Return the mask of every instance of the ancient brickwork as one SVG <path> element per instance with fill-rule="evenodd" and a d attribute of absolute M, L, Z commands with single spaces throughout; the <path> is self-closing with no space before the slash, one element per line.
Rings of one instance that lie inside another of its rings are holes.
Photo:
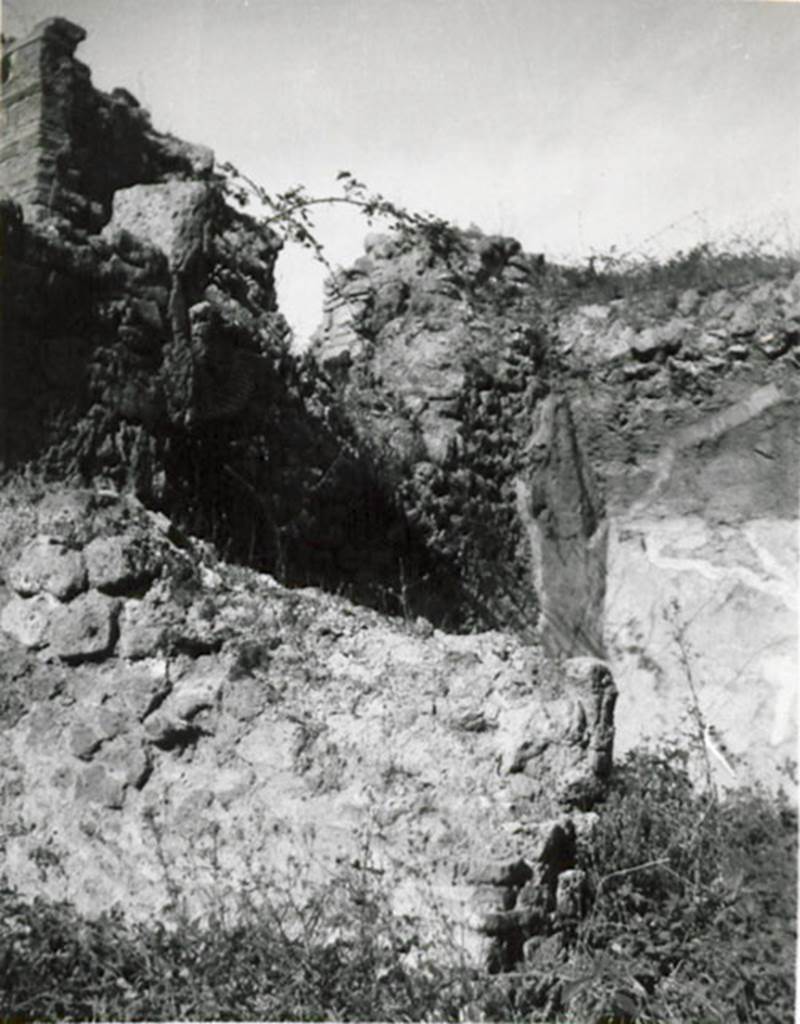
<path fill-rule="evenodd" d="M 53 208 L 57 201 L 60 156 L 69 146 L 69 110 L 58 99 L 55 83 L 61 65 L 69 70 L 61 72 L 61 78 L 73 78 L 72 57 L 75 48 L 85 35 L 83 30 L 63 19 L 52 19 L 38 25 L 30 36 L 7 47 L 3 60 L 2 83 L 2 143 L 0 147 L 0 183 L 6 194 L 14 198 L 30 214 Z"/>
<path fill-rule="evenodd" d="M 0 190 L 19 203 L 29 221 L 57 213 L 77 225 L 97 229 L 108 219 L 113 191 L 138 182 L 154 182 L 169 177 L 208 177 L 213 169 L 213 154 L 207 148 L 191 145 L 153 130 L 147 113 L 126 90 L 118 89 L 107 95 L 93 88 L 88 67 L 74 58 L 74 50 L 86 34 L 82 28 L 62 18 L 51 18 L 37 25 L 30 35 L 7 46 L 3 63 L 2 116 L 2 143 L 0 147 Z"/>

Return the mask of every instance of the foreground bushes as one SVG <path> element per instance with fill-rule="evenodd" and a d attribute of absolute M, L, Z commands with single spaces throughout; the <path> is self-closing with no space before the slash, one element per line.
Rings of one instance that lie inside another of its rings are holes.
<path fill-rule="evenodd" d="M 593 910 L 580 927 L 570 959 L 576 973 L 569 1007 L 579 1021 L 612 1007 L 634 1020 L 668 1022 L 786 1022 L 794 1019 L 797 844 L 796 815 L 784 797 L 771 798 L 760 792 L 738 791 L 720 799 L 710 787 L 700 794 L 690 784 L 685 751 L 674 749 L 658 753 L 636 752 L 620 768 L 591 844 L 582 855 L 595 891 Z"/>
<path fill-rule="evenodd" d="M 392 919 L 379 878 L 359 871 L 340 881 L 336 893 L 322 892 L 298 916 L 288 894 L 270 893 L 256 905 L 245 900 L 236 922 L 220 917 L 204 924 L 178 918 L 169 924 L 132 924 L 115 912 L 89 921 L 65 904 L 28 903 L 7 889 L 0 893 L 0 1017 L 22 1019 L 514 1020 L 682 1022 L 787 1022 L 794 1017 L 796 821 L 785 800 L 747 791 L 720 800 L 712 790 L 697 792 L 690 783 L 683 751 L 637 752 L 617 769 L 614 785 L 594 833 L 580 853 L 593 895 L 588 916 L 552 946 L 552 953 L 506 976 L 487 976 L 460 962 L 455 952 L 450 963 L 434 962 L 417 949 L 410 924 Z M 299 926 L 288 929 L 290 907 Z"/>

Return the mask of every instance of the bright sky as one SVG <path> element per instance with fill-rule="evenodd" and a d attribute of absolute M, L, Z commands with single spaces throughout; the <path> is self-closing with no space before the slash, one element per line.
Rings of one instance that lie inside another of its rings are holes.
<path fill-rule="evenodd" d="M 526 249 L 557 258 L 584 258 L 611 248 L 668 251 L 739 234 L 800 248 L 800 3 L 730 0 L 155 0 L 3 0 L 6 32 L 19 35 L 41 18 L 59 13 L 84 26 L 90 34 L 79 50 L 100 88 L 127 87 L 152 111 L 154 126 L 209 145 L 273 191 L 303 181 L 312 191 L 327 192 L 343 168 L 401 204 L 518 237 Z M 302 338 L 320 319 L 320 271 L 309 267 L 304 253 L 282 256 L 278 282 L 282 307 Z M 319 224 L 333 262 L 348 263 L 359 254 L 366 226 L 354 213 L 321 214 Z"/>

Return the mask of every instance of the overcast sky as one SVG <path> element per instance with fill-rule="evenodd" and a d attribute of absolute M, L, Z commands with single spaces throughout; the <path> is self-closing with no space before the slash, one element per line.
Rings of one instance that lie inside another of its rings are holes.
<path fill-rule="evenodd" d="M 338 170 L 346 169 L 401 204 L 518 237 L 528 250 L 573 260 L 611 249 L 669 251 L 740 234 L 798 247 L 800 238 L 800 3 L 684 0 L 3 0 L 6 33 L 19 34 L 41 18 L 59 13 L 83 25 L 90 34 L 79 50 L 100 88 L 127 87 L 151 110 L 155 127 L 213 146 L 219 160 L 231 160 L 272 191 L 303 181 L 312 191 L 329 191 Z M 319 320 L 319 277 L 289 253 L 279 281 L 283 306 L 302 336 Z M 349 262 L 359 253 L 366 228 L 354 215 L 325 214 L 320 225 L 334 262 Z"/>

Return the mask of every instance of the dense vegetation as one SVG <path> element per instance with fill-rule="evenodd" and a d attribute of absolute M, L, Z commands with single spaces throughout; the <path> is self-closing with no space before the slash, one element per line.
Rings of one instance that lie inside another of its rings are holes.
<path fill-rule="evenodd" d="M 550 944 L 550 952 L 511 974 L 490 976 L 462 963 L 455 950 L 448 964 L 417 949 L 410 923 L 392 919 L 379 877 L 354 869 L 299 909 L 288 892 L 276 891 L 243 900 L 239 915 L 200 922 L 177 917 L 168 922 L 128 923 L 120 912 L 85 919 L 67 905 L 24 900 L 6 888 L 0 894 L 0 1018 L 20 1020 L 84 1019 L 481 1020 L 599 1022 L 726 1022 L 785 1022 L 792 1019 L 794 999 L 796 816 L 784 798 L 743 790 L 720 799 L 712 789 L 699 790 L 690 783 L 685 751 L 637 751 L 620 765 L 594 834 L 581 853 L 594 893 L 589 913 L 573 932 Z"/>
<path fill-rule="evenodd" d="M 589 1020 L 612 1007 L 622 1019 L 674 1022 L 788 1021 L 793 1018 L 796 866 L 796 815 L 783 796 L 773 798 L 752 790 L 734 791 L 721 800 L 711 788 L 699 793 L 690 783 L 685 752 L 675 747 L 658 753 L 636 752 L 621 765 L 592 842 L 583 854 L 595 884 L 594 908 L 581 926 L 571 963 L 579 973 L 571 1006 L 578 1020 Z"/>

